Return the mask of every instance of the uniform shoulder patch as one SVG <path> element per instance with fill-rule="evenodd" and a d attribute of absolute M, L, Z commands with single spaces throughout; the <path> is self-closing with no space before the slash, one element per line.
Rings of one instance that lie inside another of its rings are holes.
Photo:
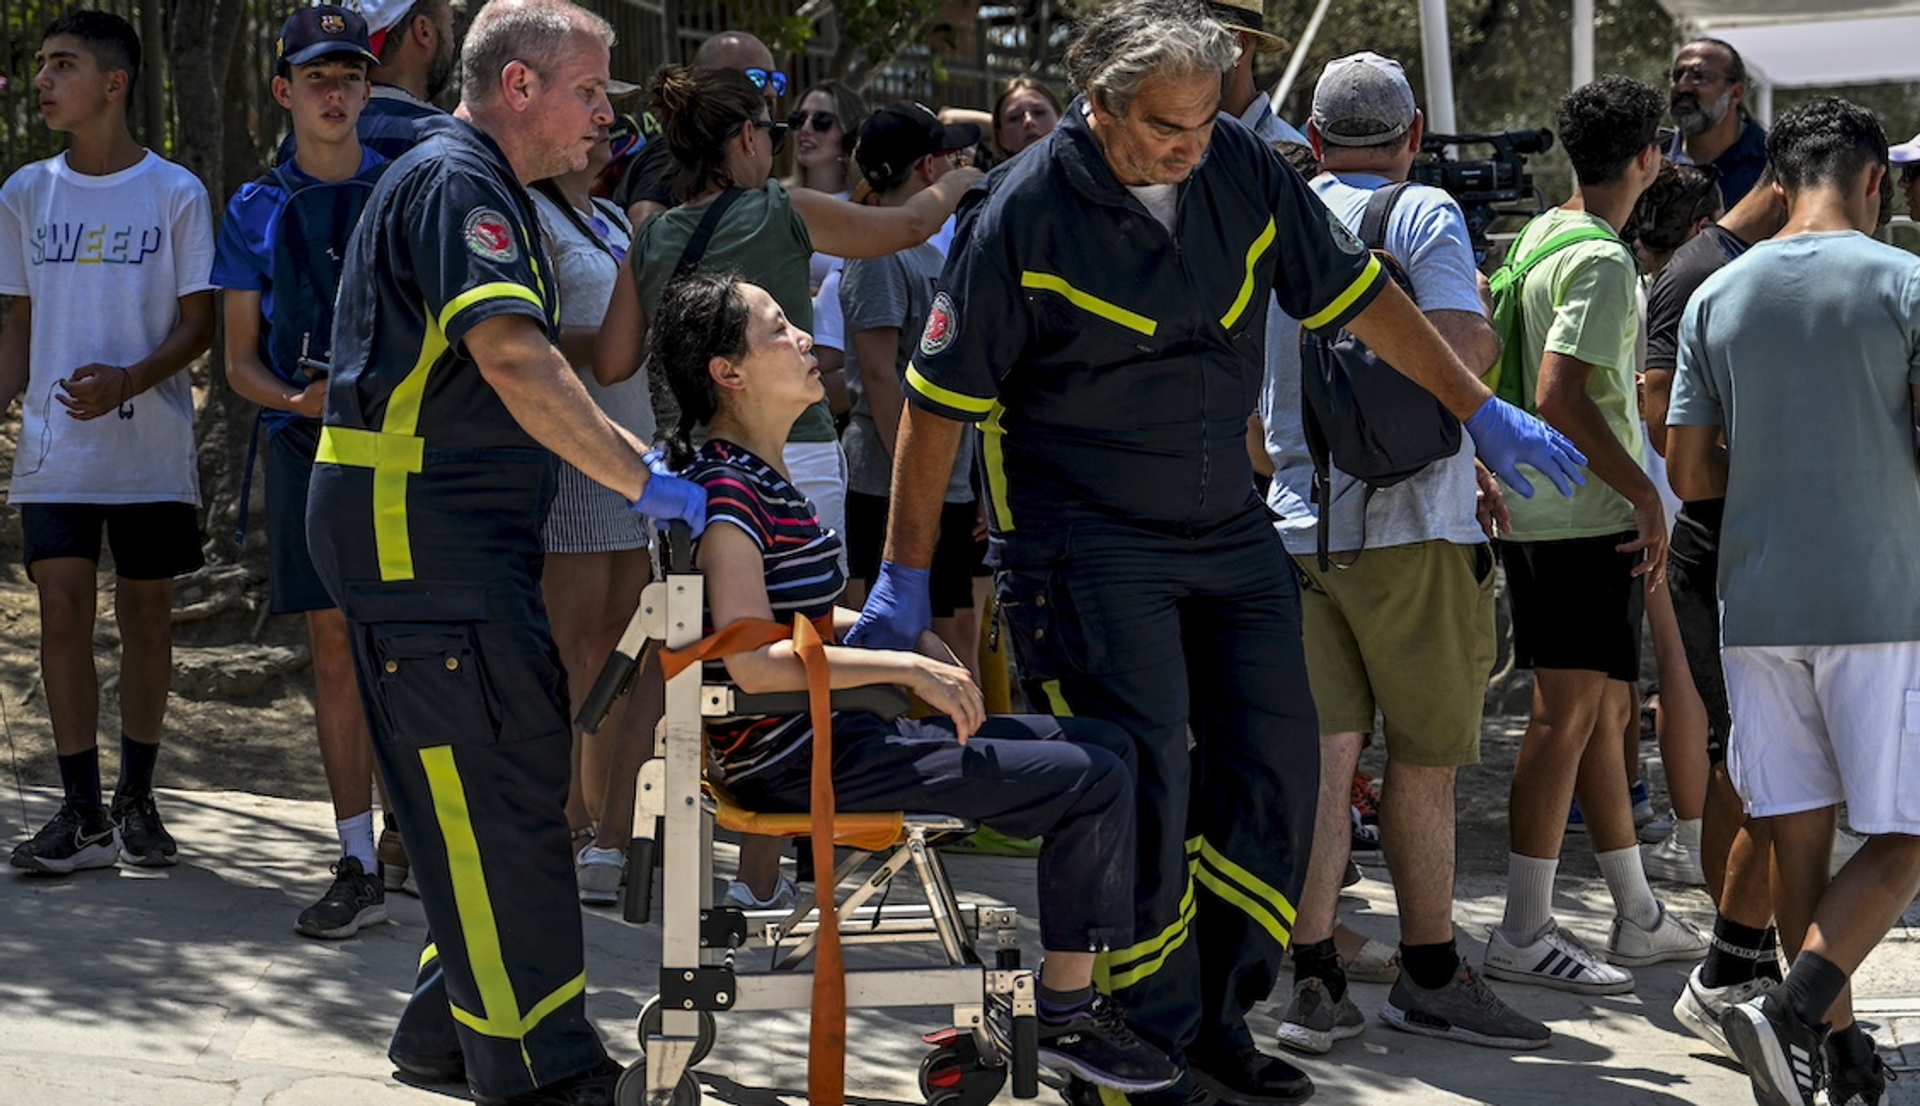
<path fill-rule="evenodd" d="M 1332 237 L 1337 246 L 1345 253 L 1357 256 L 1368 251 L 1360 239 L 1329 209 L 1326 215 Z"/>
<path fill-rule="evenodd" d="M 930 308 L 919 346 L 920 354 L 927 356 L 937 355 L 951 344 L 957 325 L 957 317 L 954 303 L 948 294 L 944 291 L 937 293 Z"/>
<path fill-rule="evenodd" d="M 518 258 L 519 250 L 511 225 L 504 215 L 492 209 L 482 207 L 474 210 L 466 217 L 463 228 L 463 239 L 468 250 L 477 256 L 499 263 L 510 263 Z"/>

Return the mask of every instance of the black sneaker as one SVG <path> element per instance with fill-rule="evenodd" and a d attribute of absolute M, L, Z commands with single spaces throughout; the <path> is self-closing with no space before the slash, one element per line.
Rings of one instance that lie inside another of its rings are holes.
<path fill-rule="evenodd" d="M 1168 1087 L 1179 1079 L 1180 1071 L 1164 1054 L 1139 1038 L 1126 1026 L 1121 1008 L 1112 999 L 1096 992 L 1092 1000 L 1065 1022 L 1054 1024 L 1042 1019 L 1039 1026 L 1038 1063 L 1062 1074 L 1123 1092 L 1152 1091 Z"/>
<path fill-rule="evenodd" d="M 1898 1079 L 1878 1054 L 1873 1039 L 1863 1031 L 1830 1034 L 1824 1050 L 1828 1067 L 1827 1099 L 1830 1106 L 1881 1106 L 1885 1099 L 1887 1081 Z"/>
<path fill-rule="evenodd" d="M 473 1094 L 475 1106 L 614 1106 L 616 1099 L 616 1085 L 624 1069 L 618 1062 L 607 1059 L 587 1072 L 521 1095 L 498 1097 Z"/>
<path fill-rule="evenodd" d="M 1314 1085 L 1306 1073 L 1281 1058 L 1266 1055 L 1253 1046 L 1232 1053 L 1197 1045 L 1186 1049 L 1189 1067 L 1196 1081 L 1211 1094 L 1229 1106 L 1267 1106 L 1272 1103 L 1291 1103 L 1303 1101 L 1314 1093 Z"/>
<path fill-rule="evenodd" d="M 385 889 L 379 876 L 367 873 L 358 858 L 344 857 L 330 867 L 336 878 L 321 900 L 299 914 L 295 929 L 303 935 L 325 939 L 342 939 L 354 936 L 361 928 L 387 922 L 389 917 L 385 902 Z"/>
<path fill-rule="evenodd" d="M 163 825 L 151 789 L 114 795 L 109 812 L 120 833 L 120 858 L 128 864 L 152 867 L 170 866 L 176 863 L 177 846 Z"/>
<path fill-rule="evenodd" d="M 1429 990 L 1416 985 L 1403 967 L 1379 1016 L 1383 1023 L 1406 1032 L 1494 1048 L 1529 1050 L 1546 1047 L 1551 1041 L 1551 1032 L 1545 1025 L 1510 1008 L 1463 960 L 1445 987 Z"/>
<path fill-rule="evenodd" d="M 1828 1027 L 1805 1025 L 1774 992 L 1760 998 L 1729 1007 L 1722 1016 L 1722 1027 L 1735 1060 L 1746 1070 L 1753 1084 L 1756 1101 L 1762 1106 L 1813 1106 L 1815 1093 L 1824 1084 L 1824 1042 Z"/>
<path fill-rule="evenodd" d="M 1189 1074 L 1177 1080 L 1173 1085 L 1156 1091 L 1132 1093 L 1124 1096 L 1128 1106 L 1223 1106 L 1222 1102 L 1196 1083 Z M 1066 1106 L 1106 1106 L 1100 1088 L 1091 1083 L 1069 1076 L 1060 1092 Z"/>
<path fill-rule="evenodd" d="M 105 810 L 98 806 L 64 803 L 52 818 L 35 836 L 14 848 L 11 857 L 12 867 L 45 874 L 68 874 L 78 870 L 112 867 L 120 855 L 116 827 Z"/>

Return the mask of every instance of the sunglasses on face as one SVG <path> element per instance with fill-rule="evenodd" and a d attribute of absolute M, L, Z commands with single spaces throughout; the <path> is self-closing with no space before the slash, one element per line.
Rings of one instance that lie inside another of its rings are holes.
<path fill-rule="evenodd" d="M 1678 130 L 1673 127 L 1662 126 L 1657 128 L 1654 140 L 1654 144 L 1663 152 L 1672 148 L 1678 136 Z"/>
<path fill-rule="evenodd" d="M 767 131 L 771 144 L 772 153 L 778 155 L 785 147 L 789 134 L 790 127 L 787 123 L 774 121 L 766 119 L 755 119 L 742 124 L 743 127 L 749 125 Z"/>
<path fill-rule="evenodd" d="M 810 124 L 812 129 L 818 133 L 829 132 L 837 123 L 837 116 L 831 111 L 815 111 L 811 112 L 796 110 L 790 114 L 788 121 L 789 126 L 796 131 L 804 129 Z"/>
<path fill-rule="evenodd" d="M 784 96 L 788 88 L 788 77 L 783 72 L 755 67 L 750 67 L 743 70 L 744 74 L 754 86 L 765 91 L 770 85 L 776 98 Z"/>

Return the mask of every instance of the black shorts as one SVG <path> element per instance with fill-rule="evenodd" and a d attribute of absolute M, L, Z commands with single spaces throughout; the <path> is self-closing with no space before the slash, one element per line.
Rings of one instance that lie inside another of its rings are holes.
<path fill-rule="evenodd" d="M 33 564 L 40 560 L 74 557 L 99 563 L 103 529 L 118 577 L 131 580 L 163 580 L 193 572 L 204 565 L 198 507 L 183 501 L 125 504 L 21 503 L 24 560 L 31 578 Z"/>
<path fill-rule="evenodd" d="M 974 541 L 972 534 L 977 515 L 977 503 L 943 503 L 939 532 L 930 573 L 931 610 L 934 617 L 950 617 L 973 606 L 971 578 L 984 559 L 984 546 Z M 846 506 L 846 538 L 850 577 L 870 583 L 877 578 L 885 541 L 889 502 L 887 498 L 849 491 Z"/>
<path fill-rule="evenodd" d="M 1706 709 L 1708 721 L 1707 751 L 1710 764 L 1723 764 L 1731 722 L 1724 672 L 1720 657 L 1720 622 L 1717 601 L 1717 577 L 1719 532 L 1724 500 L 1686 503 L 1676 517 L 1669 552 L 1667 581 L 1689 670 Z"/>
<path fill-rule="evenodd" d="M 1637 535 L 1631 531 L 1613 535 L 1554 541 L 1496 543 L 1506 572 L 1514 633 L 1515 666 L 1522 668 L 1578 669 L 1604 672 L 1611 679 L 1633 682 L 1639 677 L 1644 592 L 1641 580 L 1631 574 L 1640 555 L 1616 551 L 1616 546 L 1634 540 Z"/>
<path fill-rule="evenodd" d="M 269 433 L 265 453 L 266 527 L 269 549 L 269 609 L 277 615 L 333 609 L 336 605 L 318 575 L 308 549 L 306 523 L 308 490 L 319 438 L 319 425 L 306 419 L 285 424 Z"/>

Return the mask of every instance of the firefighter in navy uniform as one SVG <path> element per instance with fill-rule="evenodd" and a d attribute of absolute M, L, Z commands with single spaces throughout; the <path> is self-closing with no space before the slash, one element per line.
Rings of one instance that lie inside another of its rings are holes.
<path fill-rule="evenodd" d="M 309 506 L 310 545 L 325 584 L 346 615 L 376 754 L 390 784 L 431 933 L 416 987 L 389 1052 L 402 1074 L 420 1080 L 466 1080 L 478 1102 L 607 1104 L 617 1072 L 584 1013 L 583 937 L 565 811 L 571 737 L 565 682 L 540 598 L 541 528 L 554 484 L 554 453 L 626 496 L 650 517 L 704 522 L 704 494 L 684 480 L 650 473 L 640 446 L 600 414 L 557 349 L 557 299 L 524 183 L 582 166 L 596 128 L 612 122 L 605 91 L 611 28 L 563 0 L 515 0 L 482 8 L 468 37 L 462 115 L 427 122 L 420 146 L 394 164 L 374 192 L 348 249 L 335 323 L 332 372 Z"/>
<path fill-rule="evenodd" d="M 999 597 L 1035 709 L 1099 717 L 1125 727 L 1136 740 L 1139 843 L 1134 946 L 1106 951 L 1100 983 L 1123 1002 L 1134 1028 L 1181 1060 L 1190 1078 L 1132 1102 L 1253 1104 L 1301 1099 L 1313 1091 L 1305 1074 L 1256 1048 L 1243 1016 L 1270 994 L 1287 943 L 1313 832 L 1320 744 L 1302 653 L 1298 588 L 1255 488 L 1243 437 L 1263 375 L 1265 316 L 1270 297 L 1313 328 L 1346 326 L 1461 417 L 1495 470 L 1522 461 L 1563 476 L 1583 459 L 1541 422 L 1493 399 L 1304 182 L 1236 119 L 1217 115 L 1223 74 L 1235 64 L 1233 38 L 1200 7 L 1177 0 L 1122 0 L 1082 23 L 1066 63 L 1081 93 L 1049 138 L 993 173 L 971 195 L 906 385 L 908 402 L 896 454 L 888 554 L 853 639 L 886 647 L 926 623 L 925 573 L 937 531 L 938 484 L 965 423 L 979 424 Z"/>

